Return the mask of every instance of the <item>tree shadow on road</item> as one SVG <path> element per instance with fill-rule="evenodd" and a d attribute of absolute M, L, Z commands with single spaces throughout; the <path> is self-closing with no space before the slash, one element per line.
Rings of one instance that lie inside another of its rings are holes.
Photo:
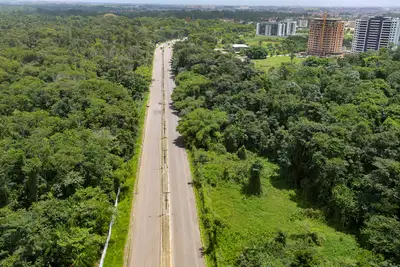
<path fill-rule="evenodd" d="M 180 136 L 176 138 L 173 142 L 174 145 L 180 148 L 185 148 L 184 140 L 182 136 Z"/>
<path fill-rule="evenodd" d="M 171 102 L 169 103 L 169 107 L 172 111 L 172 115 L 173 114 L 179 117 L 179 111 L 174 107 L 173 102 Z"/>

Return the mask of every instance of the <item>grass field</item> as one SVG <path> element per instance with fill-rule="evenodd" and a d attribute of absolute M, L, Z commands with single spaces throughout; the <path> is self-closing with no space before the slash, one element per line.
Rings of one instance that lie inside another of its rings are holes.
<path fill-rule="evenodd" d="M 290 57 L 288 56 L 275 56 L 273 57 L 269 57 L 265 59 L 257 60 L 253 60 L 253 61 L 255 64 L 256 68 L 257 68 L 266 72 L 272 67 L 277 67 L 281 66 L 282 63 L 290 63 Z M 303 59 L 305 58 L 294 58 L 293 62 L 295 63 L 299 63 L 305 60 Z"/>
<path fill-rule="evenodd" d="M 274 178 L 278 167 L 264 159 L 264 168 L 262 180 L 263 193 L 260 197 L 248 196 L 242 193 L 242 186 L 238 183 L 230 180 L 221 181 L 230 166 L 239 166 L 242 161 L 233 160 L 225 155 L 212 155 L 208 151 L 209 161 L 198 168 L 206 179 L 219 177 L 215 185 L 203 185 L 202 191 L 206 196 L 206 204 L 199 202 L 200 208 L 206 205 L 212 215 L 220 220 L 223 225 L 222 230 L 218 232 L 216 252 L 219 266 L 235 266 L 236 260 L 243 250 L 275 237 L 278 231 L 283 231 L 289 236 L 313 232 L 323 237 L 324 241 L 322 245 L 316 247 L 317 252 L 320 256 L 322 264 L 317 266 L 355 266 L 356 262 L 366 251 L 360 248 L 354 236 L 339 232 L 325 223 L 322 217 L 314 217 L 307 215 L 310 210 L 301 207 L 297 201 L 295 191 L 285 188 L 284 179 Z M 270 262 L 268 266 L 281 266 L 278 262 Z M 213 266 L 213 261 L 207 256 L 208 266 Z M 204 224 L 201 228 L 203 239 L 207 236 L 204 232 Z M 202 198 L 197 197 L 198 201 Z"/>
<path fill-rule="evenodd" d="M 245 40 L 246 44 L 250 46 L 257 46 L 259 45 L 259 41 L 262 41 L 262 45 L 265 46 L 270 43 L 275 44 L 279 44 L 286 38 L 282 37 L 266 36 L 253 36 L 255 37 L 247 38 Z"/>

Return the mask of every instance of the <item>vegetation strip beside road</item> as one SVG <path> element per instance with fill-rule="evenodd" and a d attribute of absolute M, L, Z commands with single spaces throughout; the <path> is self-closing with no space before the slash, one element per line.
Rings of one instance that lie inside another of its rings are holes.
<path fill-rule="evenodd" d="M 294 190 L 286 189 L 286 185 L 277 180 L 276 175 L 278 168 L 275 164 L 260 159 L 263 165 L 261 182 L 264 193 L 259 197 L 243 197 L 241 186 L 232 182 L 220 183 L 216 186 L 203 185 L 197 188 L 198 203 L 202 220 L 202 227 L 205 249 L 215 246 L 213 253 L 206 253 L 208 266 L 230 266 L 235 265 L 242 251 L 250 247 L 258 247 L 260 240 L 273 240 L 279 232 L 284 233 L 289 251 L 295 252 L 295 247 L 307 249 L 307 245 L 299 241 L 300 236 L 305 239 L 310 235 L 314 235 L 319 245 L 315 247 L 324 258 L 326 266 L 331 266 L 332 262 L 350 263 L 361 255 L 368 252 L 359 247 L 355 238 L 349 235 L 337 231 L 328 225 L 323 219 L 323 215 L 316 210 L 308 208 L 302 208 Z M 201 174 L 211 172 L 218 176 L 223 176 L 226 170 L 233 171 L 250 168 L 250 162 L 257 159 L 249 155 L 246 162 L 213 153 L 195 152 L 197 157 L 209 157 L 209 163 L 194 165 L 194 173 L 196 181 L 212 178 Z M 215 232 L 208 229 L 210 215 L 219 221 L 219 227 L 215 228 Z M 263 262 L 275 262 L 270 259 Z M 226 167 L 217 167 L 218 164 Z"/>
<path fill-rule="evenodd" d="M 399 119 L 400 49 L 349 55 L 342 59 L 332 59 L 309 57 L 300 64 L 285 63 L 266 73 L 257 72 L 249 61 L 240 61 L 233 55 L 212 50 L 215 44 L 197 46 L 198 39 L 175 44 L 172 66 L 177 85 L 172 96 L 174 104 L 182 117 L 177 126 L 191 152 L 193 180 L 197 195 L 204 249 L 208 264 L 212 266 L 263 266 L 267 263 L 278 266 L 397 266 L 399 251 L 396 243 L 400 238 L 400 224 L 396 215 L 398 209 L 396 187 L 399 175 Z"/>
<path fill-rule="evenodd" d="M 143 98 L 151 79 L 146 66 L 151 65 L 154 43 L 164 38 L 159 25 L 175 25 L 177 30 L 173 34 L 179 34 L 179 22 L 168 19 L 133 20 L 119 17 L 90 16 L 86 17 L 39 15 L 34 12 L 27 15 L 22 11 L 16 15 L 12 13 L 1 13 L 2 37 L 0 41 L 0 182 L 0 266 L 93 266 L 99 259 L 108 231 L 108 225 L 114 209 L 113 205 L 118 187 L 123 184 L 117 219 L 106 260 L 106 266 L 115 266 L 113 257 L 123 259 L 124 241 L 119 242 L 114 249 L 112 243 L 118 239 L 126 240 L 126 227 L 120 224 L 128 225 L 129 213 L 125 207 L 130 206 L 129 197 L 134 180 L 133 154 L 139 151 L 137 145 L 141 122 L 140 109 L 145 107 Z"/>
<path fill-rule="evenodd" d="M 209 241 L 203 220 L 204 204 L 204 202 L 202 198 L 203 196 L 200 188 L 194 187 L 194 191 L 196 202 L 196 207 L 197 217 L 199 220 L 199 226 L 200 234 L 202 245 L 202 253 L 204 253 L 205 250 L 209 243 Z M 195 167 L 193 159 L 193 153 L 190 149 L 186 149 L 187 154 L 188 158 L 191 176 L 193 181 L 198 178 L 196 176 Z M 210 258 L 207 254 L 203 254 L 204 255 L 205 262 L 206 266 L 212 266 L 213 263 Z"/>
<path fill-rule="evenodd" d="M 142 145 L 144 134 L 144 128 L 146 119 L 147 105 L 149 98 L 149 92 L 144 93 L 144 99 L 140 109 L 139 118 L 140 133 L 135 144 L 135 150 L 133 158 L 126 163 L 125 170 L 128 174 L 128 178 L 123 185 L 123 189 L 121 192 L 120 201 L 116 213 L 116 217 L 112 233 L 108 250 L 106 256 L 104 266 L 124 266 L 126 246 L 129 246 L 129 242 L 131 227 L 130 225 L 133 219 L 131 211 L 134 200 L 134 192 L 139 169 L 142 150 Z"/>
<path fill-rule="evenodd" d="M 67 12 L 58 4 L 54 9 L 9 7 L 0 7 L 0 152 L 0 266 L 94 266 L 99 259 L 113 211 L 116 217 L 104 267 L 122 267 L 126 262 L 123 254 L 129 247 L 132 203 L 138 198 L 133 194 L 142 151 L 142 144 L 152 57 L 153 45 L 172 38 L 190 37 L 175 46 L 172 67 L 177 85 L 172 96 L 175 108 L 181 117 L 178 128 L 189 151 L 199 217 L 201 233 L 208 265 L 215 266 L 333 267 L 394 267 L 400 264 L 399 176 L 400 168 L 400 48 L 347 55 L 339 59 L 315 58 L 296 58 L 296 53 L 305 51 L 307 36 L 295 36 L 282 39 L 254 36 L 255 26 L 200 18 L 220 17 L 215 12 L 187 11 L 150 11 L 126 13 L 124 17 L 113 14 L 100 15 L 89 6 Z M 272 13 L 230 12 L 233 17 L 254 21 Z M 239 60 L 232 47 L 232 43 L 245 43 L 247 38 L 251 46 Z M 122 190 L 116 212 L 113 205 L 118 187 Z M 349 46 L 352 36 L 346 35 L 344 45 Z M 147 227 L 159 231 L 159 213 L 157 209 L 157 227 Z M 138 251 L 145 261 L 154 258 Z M 224 47 L 224 54 L 213 50 Z M 170 14 L 184 17 L 171 19 Z M 151 16 L 130 19 L 145 14 Z"/>

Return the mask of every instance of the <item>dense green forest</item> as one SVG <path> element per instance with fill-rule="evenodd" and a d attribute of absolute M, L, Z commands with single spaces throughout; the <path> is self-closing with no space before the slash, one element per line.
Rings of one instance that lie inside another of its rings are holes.
<path fill-rule="evenodd" d="M 52 5 L 44 4 L 40 5 L 37 4 L 33 5 L 26 5 L 37 12 L 42 14 L 61 15 L 69 14 L 70 15 L 97 15 L 111 12 L 119 15 L 126 16 L 130 18 L 146 17 L 163 18 L 172 18 L 196 20 L 202 19 L 207 20 L 225 19 L 243 23 L 248 22 L 256 22 L 271 18 L 279 20 L 279 19 L 293 18 L 293 11 L 277 11 L 267 10 L 263 11 L 245 10 L 204 10 L 196 9 L 192 10 L 176 9 L 178 8 L 168 10 L 168 7 L 154 6 L 133 7 L 129 5 L 114 5 L 110 6 L 104 5 L 91 6 L 85 5 L 74 5 L 72 6 L 68 4 Z M 296 13 L 296 16 L 309 16 L 310 14 L 304 11 Z M 162 10 L 163 7 L 167 10 Z"/>
<path fill-rule="evenodd" d="M 197 197 L 200 210 L 206 258 L 212 266 L 400 266 L 400 50 L 350 55 L 342 59 L 307 58 L 302 64 L 285 64 L 266 73 L 259 72 L 250 60 L 239 60 L 236 55 L 213 51 L 216 46 L 239 42 L 254 35 L 254 26 L 199 19 L 186 23 L 184 11 L 177 11 L 182 19 L 171 18 L 171 13 L 165 12 L 159 17 L 147 13 L 151 18 L 108 15 L 93 16 L 97 11 L 78 13 L 44 9 L 25 12 L 12 9 L 0 15 L 0 266 L 93 266 L 98 259 L 106 237 L 117 190 L 121 186 L 121 196 L 125 202 L 123 218 L 117 217 L 117 237 L 111 239 L 110 266 L 119 266 L 127 231 L 125 222 L 129 224 L 130 199 L 134 173 L 131 160 L 138 148 L 135 144 L 140 134 L 140 115 L 151 76 L 152 55 L 156 43 L 186 36 L 190 38 L 174 46 L 173 68 L 177 86 L 173 95 L 174 105 L 182 117 L 178 129 L 182 134 L 190 151 Z M 303 49 L 304 38 L 286 40 L 282 47 L 290 54 Z M 204 12 L 203 18 L 219 18 L 220 14 Z"/>
<path fill-rule="evenodd" d="M 237 22 L 256 22 L 261 21 L 265 19 L 272 18 L 279 20 L 293 17 L 293 12 L 281 12 L 269 10 L 261 11 L 250 11 L 216 10 L 212 11 L 196 10 L 179 10 L 157 11 L 138 10 L 137 12 L 125 12 L 121 11 L 120 14 L 130 17 L 138 17 L 142 16 L 149 17 L 171 17 L 184 19 L 189 18 L 192 20 L 205 19 L 205 20 L 224 19 L 228 19 L 233 20 Z M 303 13 L 297 13 L 296 16 L 305 16 L 309 15 L 305 12 Z"/>
<path fill-rule="evenodd" d="M 95 5 L 91 4 L 64 3 L 60 3 L 56 5 L 44 2 L 42 3 L 37 2 L 32 4 L 26 3 L 22 6 L 2 4 L 0 2 L 0 8 L 11 10 L 19 9 L 32 14 L 42 14 L 56 16 L 74 15 L 85 16 L 93 16 L 111 13 L 132 18 L 139 18 L 143 17 L 154 18 L 172 18 L 196 20 L 231 20 L 242 23 L 258 22 L 272 18 L 278 20 L 289 18 L 305 16 L 311 16 L 312 13 L 305 10 L 296 12 L 292 10 L 282 8 L 279 10 L 266 10 L 262 11 L 248 10 L 230 10 L 231 6 L 224 10 L 215 10 L 187 9 L 183 6 L 180 8 L 176 6 L 151 5 L 117 4 L 99 4 Z"/>
<path fill-rule="evenodd" d="M 61 17 L 42 15 L 27 15 L 21 12 L 7 12 L 0 15 L 0 266 L 92 266 L 98 259 L 106 237 L 114 200 L 118 188 L 130 174 L 127 162 L 132 156 L 138 131 L 138 112 L 151 79 L 152 57 L 155 43 L 184 34 L 184 20 L 147 18 L 133 19 L 110 16 L 89 17 L 69 16 Z M 178 30 L 163 31 L 162 27 Z"/>
<path fill-rule="evenodd" d="M 249 34 L 254 31 L 254 27 L 215 20 L 198 20 L 188 23 L 184 20 L 173 18 L 135 18 L 119 17 L 111 14 L 98 16 L 77 16 L 60 10 L 58 15 L 38 13 L 31 9 L 7 8 L 0 15 L 0 211 L 0 266 L 91 266 L 98 261 L 106 238 L 117 190 L 121 186 L 120 205 L 106 263 L 118 267 L 123 258 L 123 250 L 128 230 L 132 192 L 134 182 L 136 153 L 140 148 L 135 146 L 140 130 L 145 94 L 151 81 L 151 72 L 153 53 L 156 43 L 191 35 L 193 40 L 201 41 L 212 28 L 214 35 L 210 39 L 219 42 L 224 38 Z"/>
<path fill-rule="evenodd" d="M 234 265 L 241 266 L 399 266 L 400 262 L 400 194 L 400 49 L 350 55 L 340 59 L 308 58 L 301 64 L 285 64 L 266 73 L 258 72 L 250 61 L 242 61 L 230 54 L 223 54 L 213 50 L 204 43 L 200 48 L 190 40 L 174 45 L 173 69 L 177 86 L 173 94 L 174 105 L 182 117 L 178 128 L 191 152 L 196 191 L 199 201 L 206 255 L 210 264 L 218 266 Z M 358 245 L 351 236 L 330 230 L 326 226 L 357 236 Z M 264 230 L 274 216 L 281 218 L 268 229 Z M 295 227 L 301 224 L 302 232 L 292 232 Z M 288 217 L 279 214 L 287 210 L 291 212 Z"/>

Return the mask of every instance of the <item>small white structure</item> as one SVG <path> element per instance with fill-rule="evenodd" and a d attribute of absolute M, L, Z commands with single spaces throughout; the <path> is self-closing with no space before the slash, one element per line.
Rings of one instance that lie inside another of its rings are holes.
<path fill-rule="evenodd" d="M 233 48 L 235 52 L 239 52 L 241 51 L 249 48 L 249 46 L 245 44 L 233 44 L 232 47 Z"/>

